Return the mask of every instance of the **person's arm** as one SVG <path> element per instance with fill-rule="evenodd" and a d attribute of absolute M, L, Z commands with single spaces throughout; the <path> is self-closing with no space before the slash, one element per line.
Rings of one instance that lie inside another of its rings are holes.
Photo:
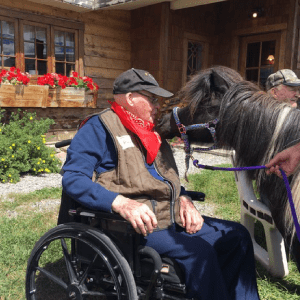
<path fill-rule="evenodd" d="M 279 169 L 280 168 L 285 172 L 287 176 L 289 176 L 293 174 L 296 170 L 300 162 L 300 143 L 297 144 L 287 149 L 286 149 L 279 153 L 275 155 L 276 156 L 272 159 L 270 161 L 266 166 L 269 169 L 265 172 L 268 174 L 273 173 L 280 177 L 282 177 L 281 173 Z"/>
<path fill-rule="evenodd" d="M 73 139 L 68 151 L 66 162 L 63 167 L 64 173 L 62 182 L 64 191 L 74 199 L 90 209 L 112 212 L 111 205 L 118 194 L 110 191 L 106 189 L 102 186 L 92 181 L 92 178 L 94 171 L 97 167 L 106 170 L 110 168 L 113 168 L 116 160 L 114 148 L 108 151 L 108 147 L 113 147 L 113 142 L 109 140 L 105 131 L 101 123 L 94 117 L 79 130 Z"/>

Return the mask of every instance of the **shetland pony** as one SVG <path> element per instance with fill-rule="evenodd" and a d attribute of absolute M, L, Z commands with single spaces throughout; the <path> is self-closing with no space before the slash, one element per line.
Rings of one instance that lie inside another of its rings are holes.
<path fill-rule="evenodd" d="M 277 153 L 295 144 L 300 141 L 300 110 L 291 107 L 287 104 L 279 102 L 263 91 L 256 85 L 242 79 L 238 73 L 231 69 L 224 67 L 215 67 L 196 74 L 179 93 L 181 97 L 189 102 L 188 106 L 179 110 L 178 115 L 182 124 L 187 125 L 207 122 L 217 117 L 219 121 L 216 127 L 217 146 L 226 149 L 235 149 L 237 166 L 248 166 L 265 165 Z M 261 195 L 261 199 L 269 208 L 275 223 L 285 240 L 286 244 L 290 246 L 300 271 L 300 244 L 297 238 L 285 187 L 283 180 L 275 175 L 267 176 L 265 170 L 247 172 L 250 177 L 256 180 L 258 191 Z M 180 136 L 172 114 L 163 116 L 157 127 L 158 132 L 165 138 Z M 300 169 L 293 176 L 289 177 L 290 184 L 297 214 L 300 217 Z M 201 129 L 194 131 L 188 132 L 190 142 L 213 142 L 208 129 Z"/>

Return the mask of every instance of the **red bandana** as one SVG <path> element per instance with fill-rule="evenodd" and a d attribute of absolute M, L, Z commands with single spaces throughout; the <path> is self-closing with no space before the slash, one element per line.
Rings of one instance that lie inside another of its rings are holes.
<path fill-rule="evenodd" d="M 146 160 L 148 164 L 152 164 L 157 154 L 161 144 L 161 139 L 158 133 L 154 129 L 154 124 L 148 121 L 145 121 L 137 117 L 119 105 L 115 102 L 111 103 L 111 109 L 117 114 L 125 128 L 126 128 L 137 135 L 141 141 L 143 145 L 147 151 L 147 160 Z"/>

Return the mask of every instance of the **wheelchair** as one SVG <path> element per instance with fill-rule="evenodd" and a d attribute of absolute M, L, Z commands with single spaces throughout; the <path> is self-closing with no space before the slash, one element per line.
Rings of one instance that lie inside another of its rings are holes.
<path fill-rule="evenodd" d="M 140 236 L 127 221 L 117 214 L 90 210 L 82 207 L 76 202 L 72 198 L 68 207 L 68 222 L 55 227 L 42 236 L 33 249 L 28 261 L 26 276 L 26 300 L 33 300 L 92 299 L 145 300 L 152 299 L 189 300 L 184 280 L 184 274 L 175 260 L 158 254 L 153 248 L 139 245 Z M 198 192 L 188 192 L 192 199 L 199 201 L 204 201 L 205 194 Z M 56 147 L 62 145 L 57 142 Z"/>

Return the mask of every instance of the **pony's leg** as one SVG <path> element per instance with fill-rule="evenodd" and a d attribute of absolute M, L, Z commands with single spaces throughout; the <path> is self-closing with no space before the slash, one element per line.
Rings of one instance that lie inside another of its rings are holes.
<path fill-rule="evenodd" d="M 295 236 L 293 241 L 292 248 L 292 253 L 297 265 L 298 270 L 300 273 L 300 243 L 297 237 L 298 236 Z"/>

